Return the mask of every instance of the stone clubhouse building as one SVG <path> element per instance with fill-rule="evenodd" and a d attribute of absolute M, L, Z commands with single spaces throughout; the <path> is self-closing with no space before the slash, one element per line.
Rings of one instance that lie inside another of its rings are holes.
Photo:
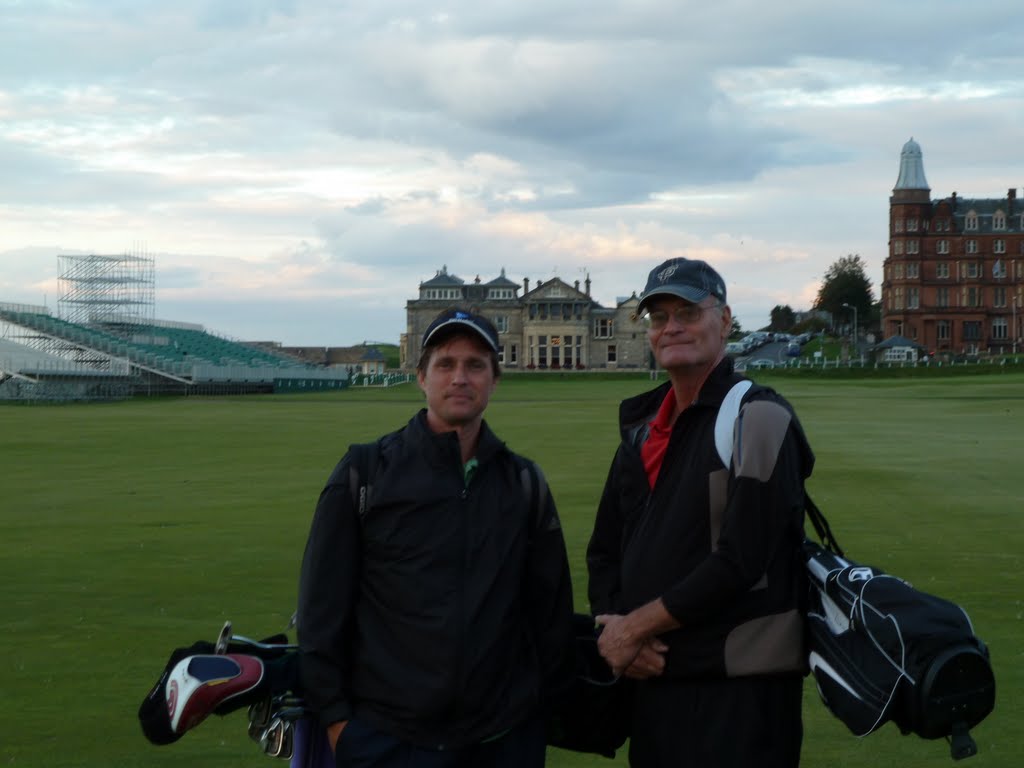
<path fill-rule="evenodd" d="M 499 333 L 499 361 L 505 371 L 540 371 L 649 369 L 651 360 L 644 327 L 635 317 L 638 295 L 618 300 L 614 308 L 605 307 L 591 298 L 589 274 L 581 287 L 579 280 L 570 284 L 557 277 L 532 283 L 527 277 L 520 284 L 508 278 L 503 267 L 499 276 L 485 282 L 478 276 L 469 284 L 443 266 L 432 278 L 420 283 L 418 297 L 406 302 L 407 328 L 400 341 L 400 359 L 403 370 L 414 371 L 421 352 L 420 343 L 427 326 L 440 311 L 453 306 L 469 308 L 491 319 Z"/>

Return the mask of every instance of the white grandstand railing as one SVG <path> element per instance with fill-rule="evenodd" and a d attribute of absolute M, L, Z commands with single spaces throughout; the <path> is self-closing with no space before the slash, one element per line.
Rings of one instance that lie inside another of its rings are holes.
<path fill-rule="evenodd" d="M 35 314 L 44 314 L 49 315 L 50 311 L 48 307 L 40 305 L 34 305 L 11 303 L 0 302 L 0 311 L 19 312 Z"/>

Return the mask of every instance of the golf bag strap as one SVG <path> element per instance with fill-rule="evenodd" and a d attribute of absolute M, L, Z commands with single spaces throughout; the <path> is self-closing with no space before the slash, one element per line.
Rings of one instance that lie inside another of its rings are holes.
<path fill-rule="evenodd" d="M 724 398 L 719 408 L 714 430 L 715 447 L 724 467 L 729 470 L 731 465 L 734 431 L 743 397 L 754 384 L 748 380 L 741 380 L 732 386 Z"/>
<path fill-rule="evenodd" d="M 742 380 L 733 385 L 723 400 L 716 419 L 714 433 L 716 450 L 726 470 L 730 468 L 735 425 L 738 418 L 743 398 L 754 384 L 748 380 Z M 822 545 L 828 550 L 842 558 L 843 553 L 824 515 L 804 488 L 805 506 L 806 513 Z"/>
<path fill-rule="evenodd" d="M 547 481 L 539 467 L 531 460 L 523 458 L 519 478 L 520 483 L 529 506 L 531 525 L 531 532 L 539 529 L 544 508 L 544 504 L 548 491 Z"/>
<path fill-rule="evenodd" d="M 350 453 L 349 482 L 353 506 L 356 510 L 360 519 L 364 518 L 370 507 L 373 485 L 373 479 L 376 471 L 380 449 L 379 442 L 375 441 L 367 444 L 355 444 L 350 447 Z"/>
<path fill-rule="evenodd" d="M 844 556 L 843 550 L 838 544 L 827 520 L 824 515 L 804 488 L 806 514 L 812 525 L 821 543 L 827 550 L 840 557 Z"/>

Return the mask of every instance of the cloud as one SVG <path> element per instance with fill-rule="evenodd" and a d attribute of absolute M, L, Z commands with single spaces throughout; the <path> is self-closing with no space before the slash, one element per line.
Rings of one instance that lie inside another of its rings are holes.
<path fill-rule="evenodd" d="M 539 3 L 283 0 L 85 0 L 72 2 L 3 3 L 0 51 L 0 300 L 52 301 L 57 253 L 146 251 L 157 254 L 159 312 L 255 313 L 229 323 L 241 337 L 247 324 L 270 338 L 272 317 L 292 343 L 327 334 L 316 318 L 329 318 L 330 333 L 361 338 L 364 317 L 394 337 L 403 331 L 405 301 L 443 264 L 466 279 L 493 279 L 504 266 L 510 278 L 592 275 L 594 295 L 605 304 L 640 288 L 652 263 L 676 255 L 707 257 L 723 268 L 737 315 L 750 327 L 762 326 L 776 303 L 805 309 L 829 263 L 852 252 L 863 256 L 877 287 L 887 246 L 887 208 L 902 145 L 912 134 L 921 143 L 933 195 L 1002 196 L 1010 185 L 1024 83 L 1020 44 L 1024 21 L 1010 0 L 995 0 L 978 9 L 952 3 L 764 4 L 741 0 L 685 7 L 671 0 Z"/>

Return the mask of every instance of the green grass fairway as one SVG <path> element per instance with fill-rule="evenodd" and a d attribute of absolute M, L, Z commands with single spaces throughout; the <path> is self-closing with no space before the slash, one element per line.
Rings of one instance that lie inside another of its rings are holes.
<path fill-rule="evenodd" d="M 174 745 L 153 748 L 141 735 L 135 711 L 173 648 L 215 636 L 225 618 L 243 635 L 260 636 L 283 629 L 294 608 L 298 568 L 312 511 L 326 476 L 350 443 L 368 440 L 403 424 L 422 402 L 417 389 L 411 384 L 386 391 L 364 389 L 323 395 L 177 399 L 69 406 L 0 406 L 0 610 L 0 633 L 8 644 L 0 665 L 0 766 L 236 768 L 273 765 L 247 737 L 244 712 L 209 720 Z M 1024 766 L 1024 523 L 1024 483 L 1021 461 L 1024 424 L 1024 374 L 886 380 L 789 378 L 768 372 L 756 377 L 782 391 L 795 404 L 819 459 L 809 487 L 849 555 L 963 605 L 991 649 L 999 687 L 996 711 L 973 732 L 981 751 L 969 766 Z M 541 462 L 561 510 L 574 572 L 577 608 L 586 610 L 584 553 L 596 504 L 615 445 L 617 401 L 651 385 L 644 376 L 504 379 L 487 418 L 512 448 Z M 810 684 L 806 687 L 803 765 L 812 768 L 913 768 L 951 764 L 946 743 L 901 736 L 891 724 L 865 739 L 856 739 L 823 708 Z M 625 755 L 614 761 L 551 750 L 551 767 L 626 766 Z"/>

